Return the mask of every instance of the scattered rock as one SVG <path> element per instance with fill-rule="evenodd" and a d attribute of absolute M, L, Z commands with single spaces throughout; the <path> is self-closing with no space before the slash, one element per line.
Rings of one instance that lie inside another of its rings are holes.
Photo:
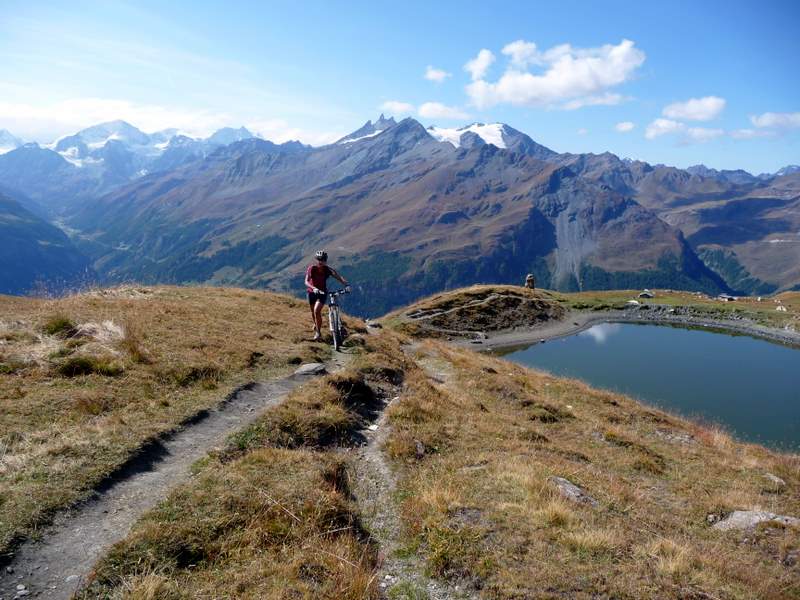
<path fill-rule="evenodd" d="M 368 426 L 368 429 L 371 431 L 377 431 L 378 429 L 378 425 L 376 424 L 372 424 Z"/>
<path fill-rule="evenodd" d="M 79 576 L 75 574 L 72 574 L 65 578 L 65 582 L 68 583 L 70 583 L 78 580 L 79 578 Z"/>
<path fill-rule="evenodd" d="M 550 477 L 549 479 L 558 489 L 562 496 L 573 502 L 587 504 L 595 508 L 599 507 L 599 502 L 587 494 L 583 489 L 564 478 L 560 477 Z"/>
<path fill-rule="evenodd" d="M 305 363 L 300 366 L 294 373 L 295 375 L 300 376 L 305 376 L 322 375 L 327 373 L 325 365 L 321 363 Z"/>
<path fill-rule="evenodd" d="M 416 457 L 417 459 L 421 459 L 424 457 L 426 449 L 425 450 L 425 445 L 420 441 L 419 440 L 415 440 L 415 451 Z"/>
<path fill-rule="evenodd" d="M 769 472 L 763 473 L 763 477 L 773 484 L 776 488 L 783 488 L 786 486 L 786 482 L 781 478 Z"/>
<path fill-rule="evenodd" d="M 666 429 L 656 429 L 654 433 L 657 436 L 665 440 L 676 443 L 685 444 L 689 444 L 694 442 L 694 438 L 690 433 Z"/>
<path fill-rule="evenodd" d="M 769 521 L 785 525 L 797 526 L 800 527 L 800 519 L 788 516 L 778 515 L 770 512 L 762 511 L 735 511 L 712 526 L 719 530 L 747 530 L 752 529 L 760 523 Z"/>

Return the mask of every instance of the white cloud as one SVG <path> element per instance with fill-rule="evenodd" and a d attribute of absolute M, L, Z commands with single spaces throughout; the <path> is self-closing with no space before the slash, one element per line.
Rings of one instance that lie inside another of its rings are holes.
<path fill-rule="evenodd" d="M 436 68 L 428 64 L 424 75 L 425 79 L 439 83 L 443 81 L 447 78 L 452 76 L 452 74 L 444 70 Z"/>
<path fill-rule="evenodd" d="M 682 144 L 703 143 L 711 141 L 724 135 L 725 131 L 722 129 L 717 129 L 697 127 L 688 127 L 683 123 L 668 119 L 658 118 L 648 125 L 645 132 L 645 137 L 652 140 L 663 135 L 676 134 L 682 134 Z"/>
<path fill-rule="evenodd" d="M 614 93 L 605 93 L 605 94 L 594 96 L 588 96 L 571 100 L 559 106 L 560 109 L 567 110 L 575 110 L 586 106 L 605 105 L 616 105 L 620 103 L 625 99 L 622 95 Z"/>
<path fill-rule="evenodd" d="M 150 132 L 172 127 L 177 128 L 191 135 L 207 135 L 219 128 L 231 124 L 233 120 L 229 114 L 145 104 L 137 104 L 125 100 L 85 97 L 44 104 L 10 103 L 0 102 L 0 121 L 9 124 L 9 128 L 21 131 L 53 132 L 57 134 L 72 133 L 79 129 L 102 122 L 120 119 L 127 121 L 145 131 Z"/>
<path fill-rule="evenodd" d="M 686 131 L 687 139 L 693 142 L 704 143 L 720 137 L 725 133 L 723 129 L 714 129 L 698 127 L 693 128 L 688 128 Z"/>
<path fill-rule="evenodd" d="M 406 114 L 414 112 L 415 106 L 405 102 L 393 100 L 389 100 L 381 104 L 380 108 L 388 113 L 397 115 L 402 114 Z"/>
<path fill-rule="evenodd" d="M 268 140 L 279 144 L 284 142 L 296 140 L 312 146 L 319 146 L 329 144 L 341 138 L 345 134 L 340 131 L 314 131 L 296 127 L 292 127 L 289 123 L 281 119 L 247 121 L 245 124 L 246 127 L 261 137 Z"/>
<path fill-rule="evenodd" d="M 490 66 L 496 60 L 494 55 L 489 49 L 481 49 L 477 56 L 473 59 L 467 62 L 464 66 L 464 70 L 469 72 L 473 81 L 480 80 L 484 78 Z"/>
<path fill-rule="evenodd" d="M 785 129 L 800 128 L 800 112 L 790 113 L 781 113 L 767 112 L 760 115 L 755 115 L 750 117 L 751 122 L 757 127 L 762 128 Z"/>
<path fill-rule="evenodd" d="M 667 119 L 657 118 L 646 127 L 645 136 L 648 139 L 654 139 L 662 135 L 683 132 L 686 126 L 682 123 Z"/>
<path fill-rule="evenodd" d="M 575 48 L 568 44 L 561 45 L 540 53 L 524 43 L 514 42 L 504 49 L 511 58 L 511 63 L 503 75 L 495 83 L 484 81 L 487 65 L 483 63 L 473 65 L 484 52 L 493 58 L 489 50 L 482 50 L 476 59 L 469 62 L 465 68 L 473 74 L 473 81 L 466 89 L 472 103 L 480 109 L 503 103 L 524 106 L 557 106 L 562 103 L 562 108 L 576 108 L 592 104 L 613 104 L 622 100 L 621 96 L 607 93 L 608 89 L 628 81 L 645 60 L 645 55 L 631 40 L 624 40 L 618 44 L 585 49 Z M 520 62 L 540 64 L 545 70 L 541 73 L 532 73 L 520 67 Z"/>
<path fill-rule="evenodd" d="M 425 102 L 419 108 L 418 113 L 421 117 L 435 119 L 468 119 L 470 115 L 458 107 L 447 106 L 441 103 L 435 102 Z"/>
<path fill-rule="evenodd" d="M 616 124 L 614 129 L 619 132 L 624 133 L 632 131 L 635 127 L 635 123 L 628 121 L 624 121 Z"/>
<path fill-rule="evenodd" d="M 730 132 L 730 136 L 735 139 L 739 139 L 742 140 L 747 139 L 751 139 L 763 137 L 769 137 L 775 134 L 769 131 L 762 130 L 758 130 L 746 128 L 747 129 L 741 129 L 735 130 Z"/>
<path fill-rule="evenodd" d="M 725 107 L 726 103 L 725 99 L 714 96 L 708 96 L 701 98 L 692 98 L 684 102 L 676 102 L 665 107 L 662 112 L 663 115 L 671 119 L 706 121 L 711 120 L 717 117 Z"/>
<path fill-rule="evenodd" d="M 581 128 L 577 130 L 577 134 L 580 135 L 587 135 L 589 132 L 589 130 L 585 128 Z"/>
<path fill-rule="evenodd" d="M 506 45 L 501 52 L 505 55 L 509 56 L 511 61 L 512 65 L 521 69 L 525 68 L 530 64 L 538 64 L 540 60 L 536 44 L 531 42 L 527 42 L 523 40 L 518 40 Z"/>
<path fill-rule="evenodd" d="M 603 344 L 607 341 L 609 337 L 617 333 L 622 329 L 620 324 L 603 323 L 598 325 L 593 326 L 587 330 L 580 332 L 579 336 L 592 338 L 597 344 Z"/>
<path fill-rule="evenodd" d="M 313 145 L 325 144 L 342 136 L 340 132 L 316 131 L 293 127 L 283 120 L 260 120 L 255 117 L 237 117 L 227 113 L 134 103 L 124 100 L 101 98 L 75 98 L 59 102 L 44 104 L 33 104 L 0 102 L 0 120 L 12 131 L 25 132 L 25 137 L 45 143 L 60 135 L 71 134 L 81 129 L 98 123 L 120 119 L 128 122 L 146 132 L 152 132 L 173 127 L 190 136 L 205 137 L 222 127 L 244 125 L 265 138 L 278 143 L 291 140 L 297 140 Z"/>

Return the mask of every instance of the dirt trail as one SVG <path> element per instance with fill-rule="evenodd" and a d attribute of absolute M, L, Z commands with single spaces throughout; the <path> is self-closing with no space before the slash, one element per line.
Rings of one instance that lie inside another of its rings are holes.
<path fill-rule="evenodd" d="M 11 562 L 0 571 L 0 600 L 9 600 L 23 596 L 56 599 L 69 599 L 84 582 L 94 564 L 112 544 L 124 538 L 138 518 L 165 497 L 170 490 L 190 477 L 190 466 L 214 447 L 223 443 L 228 435 L 254 421 L 264 410 L 281 402 L 291 390 L 307 380 L 309 376 L 290 376 L 280 379 L 247 385 L 235 391 L 215 408 L 200 413 L 178 430 L 148 444 L 95 491 L 92 498 L 75 507 L 56 516 L 53 523 L 41 532 L 40 541 L 29 540 L 20 546 Z M 327 366 L 328 370 L 337 370 L 349 357 L 337 354 Z M 26 587 L 22 593 L 17 589 L 20 584 Z"/>
<path fill-rule="evenodd" d="M 371 429 L 365 430 L 366 444 L 353 450 L 354 481 L 350 482 L 361 514 L 373 538 L 380 545 L 381 559 L 378 577 L 382 598 L 427 598 L 431 600 L 468 599 L 478 598 L 472 591 L 456 584 L 434 580 L 426 576 L 424 561 L 415 553 L 403 552 L 402 527 L 395 498 L 396 478 L 386 459 L 383 446 L 390 432 L 390 428 L 386 411 L 392 403 L 401 401 L 401 391 L 398 387 L 395 395 L 385 404 Z M 413 348 L 409 347 L 406 351 L 413 353 Z"/>

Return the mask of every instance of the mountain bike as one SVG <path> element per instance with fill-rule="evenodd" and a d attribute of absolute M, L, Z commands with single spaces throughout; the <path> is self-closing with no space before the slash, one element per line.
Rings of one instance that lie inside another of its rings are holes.
<path fill-rule="evenodd" d="M 328 296 L 329 300 L 328 307 L 329 324 L 333 341 L 334 350 L 338 352 L 341 347 L 346 333 L 341 319 L 340 308 L 337 300 L 339 296 L 350 292 L 349 286 L 334 292 L 328 292 Z"/>

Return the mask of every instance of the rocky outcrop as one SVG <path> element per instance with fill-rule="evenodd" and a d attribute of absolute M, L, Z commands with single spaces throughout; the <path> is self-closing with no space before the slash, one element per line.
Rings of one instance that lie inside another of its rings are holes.
<path fill-rule="evenodd" d="M 780 515 L 765 511 L 735 511 L 713 525 L 714 529 L 725 531 L 734 530 L 749 530 L 755 528 L 758 524 L 766 522 L 771 522 L 782 525 L 800 527 L 800 519 L 788 516 Z"/>
<path fill-rule="evenodd" d="M 580 504 L 586 504 L 594 508 L 599 507 L 599 502 L 589 495 L 581 488 L 565 478 L 559 477 L 551 477 L 549 480 L 558 490 L 563 497 L 573 502 Z"/>

